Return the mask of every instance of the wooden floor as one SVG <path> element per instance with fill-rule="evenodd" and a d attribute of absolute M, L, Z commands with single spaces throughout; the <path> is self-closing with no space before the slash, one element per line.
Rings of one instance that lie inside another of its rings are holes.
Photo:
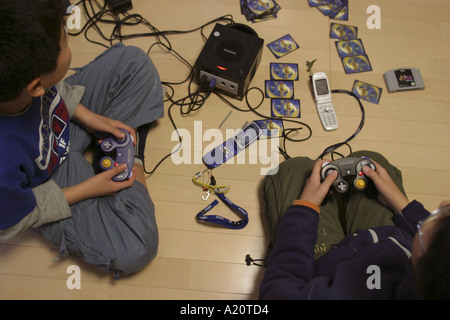
<path fill-rule="evenodd" d="M 355 131 L 360 121 L 360 109 L 351 97 L 340 95 L 332 95 L 340 126 L 336 132 L 325 132 L 321 127 L 310 92 L 305 62 L 318 58 L 313 70 L 327 72 L 332 89 L 351 90 L 355 79 L 383 87 L 380 105 L 364 102 L 366 122 L 362 132 L 350 143 L 353 150 L 367 149 L 380 152 L 402 170 L 405 188 L 410 199 L 418 199 L 430 210 L 436 208 L 442 200 L 450 198 L 450 22 L 450 2 L 446 0 L 379 0 L 375 2 L 381 9 L 381 30 L 370 30 L 365 23 L 370 15 L 365 12 L 374 1 L 350 1 L 350 19 L 345 24 L 357 26 L 374 71 L 350 75 L 345 74 L 333 40 L 329 38 L 330 23 L 335 22 L 309 6 L 307 0 L 278 0 L 281 8 L 277 19 L 251 25 L 267 44 L 289 33 L 301 47 L 278 61 L 264 45 L 262 62 L 251 85 L 263 88 L 265 80 L 269 80 L 269 63 L 274 62 L 299 63 L 301 79 L 295 83 L 295 98 L 301 99 L 301 120 L 312 128 L 312 137 L 306 142 L 286 144 L 290 155 L 316 158 L 327 146 L 343 140 Z M 0 299 L 256 299 L 264 269 L 244 264 L 246 253 L 257 259 L 264 256 L 268 238 L 263 215 L 264 205 L 260 196 L 261 175 L 260 168 L 267 165 L 241 164 L 225 165 L 213 171 L 218 183 L 231 185 L 229 198 L 246 209 L 251 220 L 246 228 L 235 231 L 196 223 L 195 215 L 210 202 L 201 200 L 203 190 L 191 182 L 193 174 L 206 168 L 197 163 L 176 165 L 169 158 L 147 180 L 150 194 L 155 204 L 160 237 L 158 257 L 142 271 L 132 276 L 123 276 L 118 283 L 108 274 L 103 273 L 73 257 L 57 260 L 58 250 L 32 231 L 25 233 L 8 244 L 0 244 Z M 134 12 L 139 13 L 160 30 L 187 30 L 196 28 L 222 15 L 231 14 L 236 22 L 247 23 L 236 0 L 180 0 L 158 1 L 133 0 Z M 213 95 L 200 110 L 182 118 L 174 107 L 174 118 L 178 127 L 194 132 L 194 121 L 201 121 L 203 131 L 217 127 L 229 116 L 221 126 L 222 130 L 239 128 L 247 121 L 258 120 L 255 115 L 233 110 Z M 151 168 L 177 145 L 171 138 L 173 129 L 167 116 L 168 103 L 166 103 L 166 117 L 158 122 L 151 131 L 147 147 L 147 167 Z M 383 78 L 383 72 L 400 67 L 420 68 L 426 87 L 424 91 L 388 93 Z M 188 76 L 188 69 L 173 56 L 156 48 L 149 54 L 159 70 L 162 81 L 182 81 Z M 193 65 L 205 43 L 199 32 L 168 36 L 175 50 Z M 103 51 L 102 47 L 87 42 L 82 36 L 70 38 L 74 67 L 86 64 Z M 81 267 L 81 290 L 68 290 L 66 283 L 70 275 L 66 271 L 71 264 Z M 147 50 L 155 40 L 151 37 L 124 42 Z M 187 96 L 187 85 L 175 86 L 175 99 Z M 215 212 L 235 218 L 221 203 Z M 267 98 L 259 111 L 269 116 L 269 102 Z M 211 142 L 204 142 L 195 152 L 202 152 Z M 205 29 L 206 36 L 212 31 L 212 25 Z M 242 109 L 245 103 L 233 100 Z M 135 28 L 129 34 L 143 29 Z"/>

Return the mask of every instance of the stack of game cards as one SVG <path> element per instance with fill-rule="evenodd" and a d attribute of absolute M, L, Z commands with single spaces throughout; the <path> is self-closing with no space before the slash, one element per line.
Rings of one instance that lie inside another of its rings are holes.
<path fill-rule="evenodd" d="M 299 80 L 299 71 L 298 64 L 294 63 L 270 63 L 270 80 L 265 80 L 265 97 L 271 99 L 271 117 L 291 117 L 300 118 L 300 100 L 294 98 L 294 81 Z"/>
<path fill-rule="evenodd" d="M 241 13 L 245 16 L 247 20 L 253 23 L 258 22 L 269 20 L 277 18 L 277 13 L 281 8 L 275 0 L 240 0 Z"/>
<path fill-rule="evenodd" d="M 330 39 L 337 39 L 336 44 L 337 50 L 341 59 L 346 73 L 355 73 L 367 71 L 371 71 L 372 69 L 370 62 L 367 56 L 363 45 L 361 39 L 358 39 L 358 28 L 355 26 L 351 26 L 332 22 L 330 30 Z M 379 104 L 382 92 L 382 88 L 376 86 L 359 80 L 355 80 L 352 91 L 354 93 L 361 99 L 375 104 Z"/>
<path fill-rule="evenodd" d="M 343 64 L 344 69 L 347 74 L 364 72 L 368 71 L 372 71 L 372 67 L 364 47 L 361 39 L 357 38 L 357 27 L 334 23 L 332 23 L 330 30 L 330 38 L 339 40 L 336 43 L 336 47 Z"/>
<path fill-rule="evenodd" d="M 348 8 L 349 10 L 348 0 L 308 0 L 310 7 L 315 7 L 325 15 L 333 19 L 340 20 L 348 20 Z"/>

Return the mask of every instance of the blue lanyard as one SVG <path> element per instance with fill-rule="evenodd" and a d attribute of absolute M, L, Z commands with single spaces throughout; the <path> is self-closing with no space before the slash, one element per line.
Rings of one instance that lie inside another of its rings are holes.
<path fill-rule="evenodd" d="M 221 225 L 231 229 L 241 229 L 245 227 L 248 223 L 248 215 L 245 209 L 238 206 L 231 201 L 222 193 L 216 193 L 220 200 L 226 204 L 230 208 L 234 211 L 238 213 L 243 219 L 236 221 L 232 221 L 223 217 L 219 215 L 206 215 L 206 213 L 213 209 L 219 202 L 215 200 L 209 205 L 196 215 L 196 218 L 200 221 Z"/>

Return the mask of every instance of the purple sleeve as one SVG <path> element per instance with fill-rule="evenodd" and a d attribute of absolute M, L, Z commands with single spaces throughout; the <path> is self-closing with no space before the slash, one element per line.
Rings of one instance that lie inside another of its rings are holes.
<path fill-rule="evenodd" d="M 279 228 L 276 241 L 268 262 L 268 267 L 260 287 L 260 299 L 297 299 L 307 296 L 307 291 L 304 287 L 312 278 L 314 274 L 314 248 L 316 244 L 319 219 L 319 214 L 311 208 L 300 206 L 291 206 L 284 215 Z"/>
<path fill-rule="evenodd" d="M 419 201 L 413 200 L 402 210 L 402 212 L 394 216 L 393 220 L 397 227 L 398 227 L 409 233 L 412 237 L 417 231 L 417 226 L 418 222 L 427 218 L 430 214 Z"/>

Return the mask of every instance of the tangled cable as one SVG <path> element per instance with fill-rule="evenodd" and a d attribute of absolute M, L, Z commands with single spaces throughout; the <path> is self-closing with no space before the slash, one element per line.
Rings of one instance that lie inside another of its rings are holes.
<path fill-rule="evenodd" d="M 265 100 L 264 92 L 256 87 L 249 88 L 244 96 L 247 109 L 240 108 L 216 91 L 211 83 L 204 82 L 195 90 L 191 89 L 194 76 L 194 67 L 174 49 L 167 36 L 178 34 L 185 34 L 200 31 L 202 39 L 206 42 L 207 38 L 204 33 L 204 28 L 216 22 L 234 23 L 232 15 L 224 15 L 193 29 L 181 31 L 177 30 L 170 30 L 160 31 L 147 20 L 139 14 L 126 12 L 118 15 L 107 9 L 107 2 L 103 1 L 103 5 L 96 0 L 81 0 L 75 5 L 82 5 L 87 19 L 81 30 L 75 33 L 68 33 L 72 36 L 77 36 L 83 34 L 87 41 L 108 48 L 115 42 L 144 37 L 154 37 L 156 41 L 152 43 L 147 51 L 147 56 L 157 46 L 173 55 L 185 65 L 189 72 L 185 79 L 177 82 L 162 81 L 162 85 L 167 88 L 165 102 L 171 102 L 168 111 L 168 117 L 178 136 L 179 146 L 161 159 L 152 170 L 146 171 L 144 162 L 144 169 L 147 174 L 151 174 L 169 157 L 180 150 L 182 146 L 182 140 L 172 114 L 172 109 L 177 106 L 181 115 L 185 116 L 202 108 L 209 97 L 213 94 L 230 107 L 241 112 L 251 112 L 262 119 L 280 119 L 283 124 L 283 130 L 280 137 L 282 144 L 278 147 L 281 155 L 286 159 L 290 158 L 286 148 L 286 141 L 299 142 L 308 140 L 312 135 L 312 130 L 309 125 L 296 119 L 280 117 L 269 117 L 259 112 L 259 108 Z M 328 153 L 336 153 L 335 150 L 345 145 L 352 149 L 348 143 L 361 131 L 364 124 L 365 114 L 364 109 L 358 97 L 351 92 L 344 90 L 333 90 L 332 93 L 346 93 L 356 98 L 361 108 L 362 118 L 361 123 L 353 135 L 344 141 L 327 147 L 317 159 L 321 159 Z M 189 82 L 187 86 L 188 94 L 183 98 L 175 99 L 175 90 L 173 86 L 179 85 Z M 124 29 L 141 25 L 147 27 L 150 32 L 127 33 Z M 261 100 L 254 106 L 249 102 L 249 94 L 254 91 L 259 92 Z M 89 38 L 90 31 L 95 31 L 106 44 Z M 101 29 L 101 25 L 112 26 L 111 33 L 108 35 Z M 294 136 L 301 131 L 305 133 L 299 137 Z"/>

